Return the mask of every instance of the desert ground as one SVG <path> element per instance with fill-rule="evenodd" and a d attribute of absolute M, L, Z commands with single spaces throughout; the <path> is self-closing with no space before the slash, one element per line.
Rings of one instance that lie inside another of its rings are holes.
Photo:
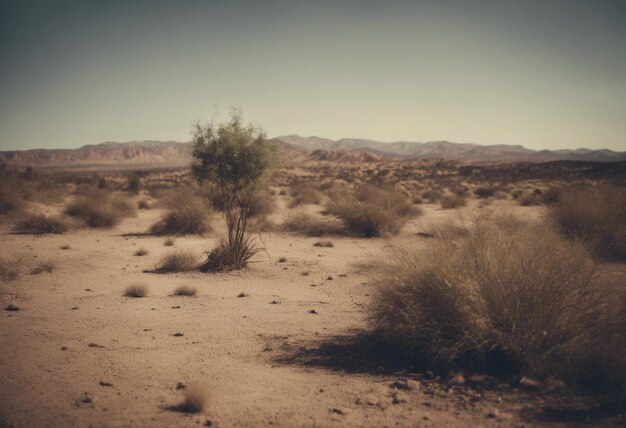
<path fill-rule="evenodd" d="M 348 168 L 314 166 L 276 171 L 265 197 L 274 204 L 257 239 L 263 249 L 244 270 L 206 274 L 196 270 L 158 274 L 156 267 L 165 255 L 188 250 L 201 263 L 226 227 L 217 209 L 211 215 L 209 232 L 185 235 L 149 233 L 151 227 L 169 210 L 148 186 L 165 181 L 169 190 L 188 185 L 184 170 L 143 176 L 141 189 L 131 193 L 123 190 L 125 176 L 115 172 L 100 174 L 117 187 L 113 191 L 134 206 L 144 201 L 147 209 L 137 209 L 109 228 L 89 228 L 72 222 L 63 234 L 34 234 L 15 231 L 16 216 L 0 216 L 0 256 L 10 272 L 0 282 L 0 427 L 45 426 L 281 426 L 285 427 L 370 426 L 624 426 L 623 407 L 608 405 L 606 395 L 589 395 L 556 379 L 512 379 L 493 377 L 479 371 L 445 372 L 402 364 L 351 340 L 368 327 L 368 307 L 372 302 L 378 265 L 392 256 L 397 248 L 423 249 L 433 245 L 436 226 L 467 222 L 483 212 L 509 213 L 530 221 L 544 219 L 550 207 L 541 203 L 522 203 L 508 194 L 479 197 L 469 193 L 465 205 L 444 210 L 439 202 L 415 197 L 433 183 L 446 183 L 447 178 L 432 175 L 433 167 L 419 176 L 405 177 L 406 168 L 392 167 L 393 174 L 376 165 L 351 172 Z M 399 178 L 391 183 L 412 197 L 422 213 L 407 220 L 398 233 L 373 238 L 339 235 L 310 236 L 282 226 L 293 213 L 324 213 L 324 203 L 295 202 L 291 189 L 300 180 L 352 185 L 367 181 L 370 176 Z M 81 185 L 65 179 L 64 193 L 51 200 L 31 198 L 22 210 L 59 216 Z M 201 411 L 190 414 L 179 406 L 186 391 L 196 388 L 208 396 Z M 549 187 L 540 175 L 513 185 L 532 196 L 537 183 Z M 622 262 L 602 265 L 618 282 L 626 279 L 626 267 Z M 140 299 L 124 296 L 129 285 L 143 285 L 148 294 Z M 180 285 L 197 289 L 196 296 L 172 295 Z"/>

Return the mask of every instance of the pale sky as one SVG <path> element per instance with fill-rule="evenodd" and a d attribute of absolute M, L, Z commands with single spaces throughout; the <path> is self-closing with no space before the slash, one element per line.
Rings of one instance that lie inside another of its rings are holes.
<path fill-rule="evenodd" d="M 212 120 L 217 110 L 225 114 L 233 104 L 242 108 L 246 118 L 262 126 L 270 137 L 287 134 L 314 135 L 335 139 L 349 137 L 391 141 L 422 141 L 443 140 L 489 144 L 520 144 L 532 149 L 603 148 L 626 151 L 626 1 L 605 0 L 311 1 L 60 1 L 0 0 L 0 149 L 69 148 L 106 141 L 157 140 L 189 141 L 192 122 Z"/>

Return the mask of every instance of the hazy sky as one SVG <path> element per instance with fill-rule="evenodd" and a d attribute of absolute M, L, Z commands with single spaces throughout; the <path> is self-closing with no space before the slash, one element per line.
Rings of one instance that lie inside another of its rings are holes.
<path fill-rule="evenodd" d="M 74 147 L 106 141 L 124 141 L 142 139 L 189 140 L 192 122 L 211 120 L 217 110 L 225 114 L 233 104 L 242 107 L 246 118 L 264 127 L 270 137 L 285 134 L 316 135 L 331 138 L 356 137 L 390 141 L 445 140 L 486 144 L 520 144 L 535 150 L 584 147 L 626 150 L 626 1 L 597 0 L 359 1 L 86 1 L 0 1 L 0 149 Z"/>

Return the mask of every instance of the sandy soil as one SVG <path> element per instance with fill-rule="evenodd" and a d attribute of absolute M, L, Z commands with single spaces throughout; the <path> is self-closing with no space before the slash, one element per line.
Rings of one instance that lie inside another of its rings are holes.
<path fill-rule="evenodd" d="M 226 274 L 180 273 L 163 275 L 146 273 L 162 256 L 177 249 L 191 249 L 199 257 L 216 242 L 214 236 L 176 238 L 174 247 L 164 247 L 164 237 L 123 235 L 143 231 L 160 216 L 160 210 L 141 211 L 112 230 L 79 230 L 56 236 L 13 235 L 5 225 L 0 236 L 0 256 L 21 262 L 21 274 L 17 280 L 0 283 L 2 310 L 11 301 L 21 309 L 17 312 L 0 311 L 0 426 L 203 426 L 286 426 L 532 426 L 549 422 L 532 416 L 534 409 L 556 398 L 550 395 L 514 391 L 455 389 L 416 374 L 371 370 L 342 371 L 341 367 L 307 360 L 308 350 L 316 350 L 320 344 L 365 326 L 366 307 L 370 294 L 371 263 L 384 258 L 394 245 L 428 245 L 428 240 L 416 236 L 419 225 L 459 213 L 427 205 L 426 215 L 416 220 L 393 240 L 376 239 L 332 238 L 333 249 L 312 246 L 318 240 L 285 233 L 263 234 L 266 249 L 247 270 Z M 183 397 L 176 384 L 200 382 L 210 393 L 208 408 L 201 414 L 190 415 L 168 410 Z M 150 296 L 139 299 L 123 297 L 125 288 L 134 282 L 148 285 Z M 198 297 L 173 297 L 171 292 L 180 284 L 198 288 Z M 53 273 L 28 274 L 31 269 L 44 260 L 54 263 Z M 541 216 L 541 207 L 516 207 L 528 216 Z M 412 379 L 407 390 L 392 387 L 394 381 Z M 150 252 L 142 258 L 132 255 L 140 246 Z M 81 402 L 86 392 L 92 402 Z"/>

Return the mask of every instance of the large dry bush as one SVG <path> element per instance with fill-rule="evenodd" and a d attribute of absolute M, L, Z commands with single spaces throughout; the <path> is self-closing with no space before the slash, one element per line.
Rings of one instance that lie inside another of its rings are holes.
<path fill-rule="evenodd" d="M 38 214 L 26 214 L 20 217 L 15 225 L 14 231 L 18 233 L 31 234 L 61 234 L 67 230 L 67 226 L 62 218 L 47 215 L 42 213 Z"/>
<path fill-rule="evenodd" d="M 24 201 L 21 196 L 15 179 L 3 173 L 0 177 L 0 215 L 18 212 L 22 209 Z"/>
<path fill-rule="evenodd" d="M 602 259 L 626 261 L 626 188 L 615 186 L 604 185 L 594 188 L 576 188 L 562 189 L 556 202 L 551 205 L 550 217 L 564 236 L 585 241 L 590 247 L 595 255 Z"/>
<path fill-rule="evenodd" d="M 177 235 L 202 234 L 210 230 L 210 225 L 209 220 L 211 212 L 211 208 L 205 199 L 196 196 L 182 200 L 162 216 L 161 220 L 151 226 L 150 232 L 157 235 Z"/>
<path fill-rule="evenodd" d="M 289 202 L 289 207 L 294 207 L 305 204 L 320 204 L 323 198 L 323 194 L 318 190 L 309 184 L 303 183 L 298 183 L 290 188 L 290 194 L 292 198 Z"/>
<path fill-rule="evenodd" d="M 580 338 L 589 336 L 600 321 L 611 301 L 585 246 L 580 243 L 566 240 L 544 224 L 523 222 L 511 217 L 480 217 L 473 227 L 453 240 L 435 240 L 432 246 L 418 252 L 403 252 L 397 255 L 380 277 L 371 309 L 371 322 L 376 335 L 394 349 L 418 361 L 444 369 L 477 368 L 497 373 L 512 372 L 540 375 L 558 369 L 560 374 L 574 377 L 574 367 L 563 367 L 562 362 L 570 356 L 580 352 Z"/>
<path fill-rule="evenodd" d="M 441 198 L 440 203 L 442 209 L 453 209 L 465 206 L 467 204 L 466 200 L 463 196 L 459 196 L 455 194 L 447 195 Z"/>
<path fill-rule="evenodd" d="M 154 269 L 155 272 L 162 273 L 181 272 L 195 270 L 198 266 L 198 261 L 196 255 L 189 251 L 176 251 L 168 254 L 161 258 Z"/>
<path fill-rule="evenodd" d="M 347 232 L 355 235 L 367 237 L 376 237 L 391 234 L 396 234 L 408 219 L 420 213 L 419 209 L 413 205 L 405 195 L 390 188 L 383 188 L 370 185 L 365 185 L 352 192 L 346 191 L 330 193 L 331 199 L 327 207 L 327 211 L 341 220 Z"/>
<path fill-rule="evenodd" d="M 108 191 L 92 190 L 91 192 L 77 196 L 71 202 L 66 205 L 64 212 L 68 215 L 83 220 L 88 227 L 97 228 L 105 228 L 112 227 L 117 224 L 125 217 L 130 216 L 135 214 L 135 207 L 125 198 L 119 195 L 115 195 Z"/>
<path fill-rule="evenodd" d="M 345 229 L 342 223 L 337 218 L 329 216 L 325 217 L 315 214 L 311 214 L 302 210 L 298 210 L 289 216 L 288 216 L 283 224 L 283 229 L 292 232 L 301 233 L 308 236 L 313 236 L 317 237 L 327 235 L 340 235 L 345 234 Z"/>

